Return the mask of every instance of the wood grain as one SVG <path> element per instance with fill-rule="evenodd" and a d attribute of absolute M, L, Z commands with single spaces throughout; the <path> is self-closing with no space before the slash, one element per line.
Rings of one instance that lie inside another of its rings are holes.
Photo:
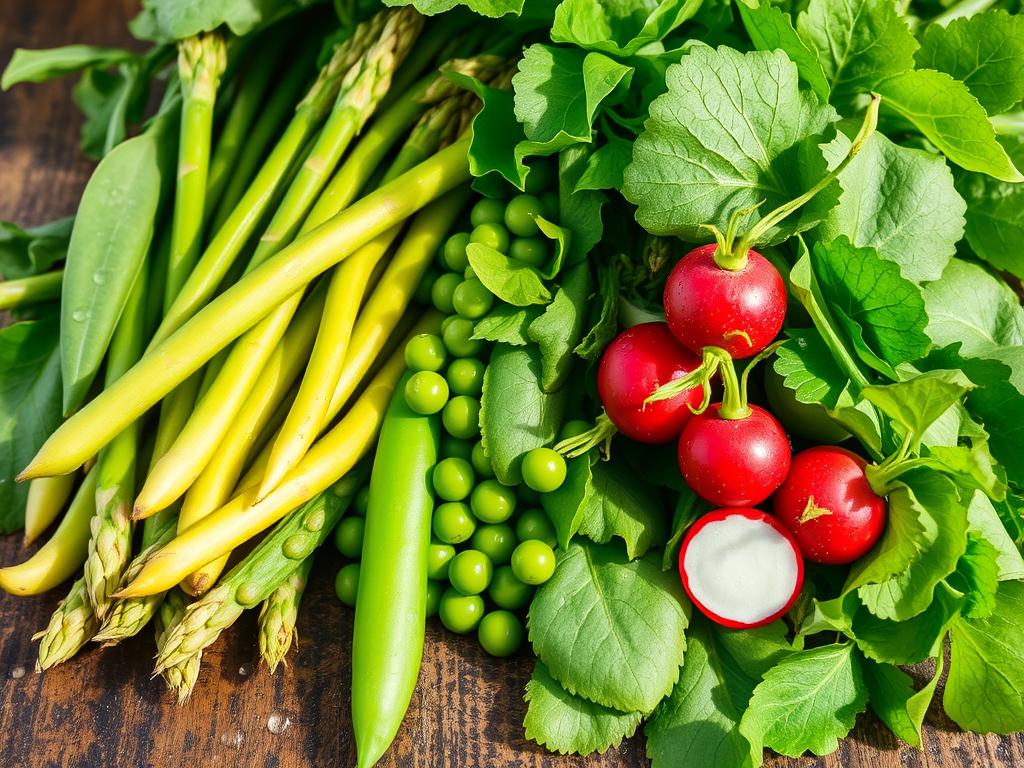
<path fill-rule="evenodd" d="M 182 708 L 173 704 L 161 681 L 149 679 L 154 648 L 150 629 L 117 649 L 89 649 L 73 661 L 40 675 L 33 672 L 36 649 L 29 636 L 44 625 L 63 591 L 32 600 L 0 595 L 0 766 L 94 768 L 113 766 L 276 768 L 353 765 L 354 757 L 348 710 L 352 613 L 334 600 L 332 583 L 339 561 L 326 550 L 319 557 L 301 615 L 299 647 L 287 668 L 272 677 L 257 664 L 254 614 L 246 614 L 204 657 L 203 672 L 190 702 Z M 596 768 L 646 765 L 642 740 L 633 739 L 604 755 L 587 758 L 550 756 L 524 739 L 520 725 L 525 710 L 521 694 L 532 665 L 526 654 L 502 662 L 485 657 L 475 641 L 455 637 L 432 624 L 428 630 L 424 663 L 414 700 L 396 743 L 382 764 L 390 768 L 509 766 Z M 69 83 L 19 87 L 0 98 L 0 217 L 34 225 L 73 211 L 91 167 L 76 149 L 80 121 L 70 100 Z M 1007 768 L 1024 765 L 1024 738 L 961 734 L 935 707 L 928 719 L 924 751 L 899 745 L 875 719 L 864 715 L 837 754 L 821 760 L 769 757 L 771 768 L 826 766 L 830 768 Z M 6 62 L 15 46 L 43 47 L 72 42 L 132 45 L 123 24 L 136 10 L 133 0 L 79 3 L 68 0 L 7 0 L 0 14 L 0 61 Z M 16 535 L 0 541 L 0 562 L 12 563 L 27 555 Z M 276 734 L 267 725 L 272 721 L 288 725 Z M 678 766 L 692 766 L 686 755 L 679 755 Z"/>

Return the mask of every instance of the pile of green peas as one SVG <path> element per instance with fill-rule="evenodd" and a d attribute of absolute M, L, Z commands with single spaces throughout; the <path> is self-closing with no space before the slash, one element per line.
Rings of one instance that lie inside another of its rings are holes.
<path fill-rule="evenodd" d="M 537 586 L 552 578 L 557 540 L 554 528 L 540 504 L 540 494 L 557 490 L 566 478 L 566 461 L 549 447 L 534 448 L 522 458 L 522 483 L 513 487 L 499 483 L 481 440 L 479 418 L 488 342 L 472 338 L 476 321 L 491 311 L 497 299 L 473 274 L 465 252 L 469 243 L 480 242 L 532 266 L 542 266 L 549 257 L 548 244 L 540 235 L 534 216 L 552 214 L 552 197 L 526 193 L 506 201 L 482 198 L 469 212 L 473 231 L 456 233 L 445 242 L 437 259 L 446 271 L 428 281 L 430 300 L 445 316 L 440 334 L 421 334 L 410 339 L 405 349 L 405 361 L 411 373 L 403 393 L 410 408 L 423 415 L 440 414 L 443 427 L 439 459 L 431 475 L 437 503 L 432 519 L 432 538 L 428 555 L 427 616 L 438 616 L 443 626 L 459 635 L 475 632 L 482 647 L 490 655 L 502 657 L 515 653 L 525 640 L 524 615 Z M 354 515 L 341 520 L 334 540 L 341 554 L 354 560 L 360 553 L 366 499 L 361 491 L 354 500 Z M 354 605 L 359 565 L 353 561 L 339 571 L 336 584 L 339 600 Z M 546 186 L 544 173 L 531 172 L 535 186 Z"/>

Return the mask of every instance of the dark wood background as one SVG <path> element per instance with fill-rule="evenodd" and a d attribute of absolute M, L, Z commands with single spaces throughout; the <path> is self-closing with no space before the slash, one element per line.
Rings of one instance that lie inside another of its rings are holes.
<path fill-rule="evenodd" d="M 273 676 L 258 666 L 254 613 L 248 613 L 205 654 L 202 674 L 190 703 L 176 707 L 160 680 L 150 680 L 153 641 L 151 628 L 117 649 L 88 649 L 76 659 L 40 675 L 33 672 L 36 650 L 30 634 L 43 627 L 63 591 L 28 600 L 0 594 L 0 765 L 13 767 L 232 766 L 236 768 L 287 768 L 354 765 L 349 716 L 351 613 L 334 599 L 332 583 L 339 562 L 326 548 L 318 560 L 300 619 L 300 643 L 287 668 Z M 641 738 L 629 740 L 620 749 L 589 758 L 551 756 L 524 739 L 520 725 L 525 708 L 521 696 L 532 665 L 527 654 L 501 662 L 485 656 L 473 639 L 459 639 L 430 624 L 420 682 L 404 725 L 383 766 L 538 766 L 587 768 L 647 765 Z M 78 116 L 70 99 L 70 82 L 20 87 L 0 97 L 0 217 L 34 225 L 73 211 L 91 167 L 77 150 Z M 928 720 L 924 751 L 899 745 L 877 721 L 865 715 L 837 753 L 822 760 L 769 758 L 772 768 L 824 766 L 854 768 L 1024 766 L 1024 738 L 962 734 L 935 707 Z M 136 0 L 4 0 L 0 9 L 0 63 L 6 64 L 14 47 L 46 47 L 74 42 L 108 45 L 132 45 L 123 22 L 137 10 Z M 0 539 L 0 562 L 7 565 L 27 556 L 18 535 Z M 267 728 L 271 719 L 289 724 L 280 734 Z M 684 754 L 677 765 L 691 765 Z"/>

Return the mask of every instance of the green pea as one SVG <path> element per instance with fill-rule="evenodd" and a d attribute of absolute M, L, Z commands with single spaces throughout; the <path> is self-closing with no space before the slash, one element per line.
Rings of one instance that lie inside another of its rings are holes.
<path fill-rule="evenodd" d="M 543 204 L 537 197 L 527 194 L 521 194 L 511 199 L 505 208 L 504 217 L 505 225 L 512 234 L 521 237 L 532 237 L 538 234 L 540 230 L 536 221 L 537 216 L 543 216 L 545 212 Z"/>
<path fill-rule="evenodd" d="M 448 588 L 441 596 L 439 604 L 439 616 L 442 623 L 447 629 L 458 634 L 467 634 L 475 629 L 483 617 L 485 607 L 483 599 L 478 595 L 462 595 L 453 588 Z"/>
<path fill-rule="evenodd" d="M 554 572 L 556 563 L 554 553 L 550 547 L 542 541 L 530 539 L 520 543 L 512 554 L 511 565 L 513 572 L 519 580 L 532 585 L 539 585 L 550 579 Z"/>
<path fill-rule="evenodd" d="M 474 398 L 462 395 L 451 399 L 446 405 L 442 412 L 442 422 L 449 435 L 463 439 L 472 439 L 478 436 L 480 432 L 479 422 L 480 402 Z"/>
<path fill-rule="evenodd" d="M 499 223 L 502 221 L 504 212 L 504 204 L 501 200 L 485 198 L 478 201 L 472 208 L 470 214 L 470 218 L 471 224 L 475 227 L 482 224 L 493 223 Z"/>
<path fill-rule="evenodd" d="M 532 539 L 540 540 L 553 549 L 557 543 L 556 532 L 548 516 L 542 509 L 528 509 L 521 513 L 516 523 L 516 536 L 521 541 Z"/>
<path fill-rule="evenodd" d="M 448 502 L 440 505 L 435 509 L 432 519 L 432 529 L 435 535 L 441 542 L 449 544 L 459 544 L 470 539 L 476 527 L 476 520 L 473 516 L 468 505 L 460 502 Z"/>
<path fill-rule="evenodd" d="M 555 179 L 555 175 L 552 166 L 552 162 L 546 159 L 538 158 L 530 165 L 525 181 L 526 192 L 532 195 L 538 195 L 548 189 L 553 183 Z"/>
<path fill-rule="evenodd" d="M 285 556 L 291 559 L 297 560 L 301 560 L 308 556 L 317 543 L 316 538 L 305 533 L 294 533 L 282 544 L 282 551 Z"/>
<path fill-rule="evenodd" d="M 450 561 L 454 558 L 456 553 L 454 547 L 446 543 L 434 541 L 430 545 L 428 551 L 428 563 L 427 570 L 429 579 L 437 580 L 442 579 L 447 579 Z"/>
<path fill-rule="evenodd" d="M 441 337 L 435 334 L 423 333 L 413 337 L 407 342 L 404 352 L 405 359 L 407 367 L 414 371 L 440 371 L 444 365 L 447 353 Z"/>
<path fill-rule="evenodd" d="M 460 501 L 468 496 L 473 488 L 474 476 L 471 464 L 465 459 L 454 457 L 442 459 L 434 468 L 432 474 L 433 487 L 438 496 L 447 501 Z"/>
<path fill-rule="evenodd" d="M 479 243 L 502 253 L 507 253 L 510 243 L 510 235 L 508 230 L 503 224 L 495 222 L 481 224 L 475 227 L 470 235 L 470 239 L 471 243 Z"/>
<path fill-rule="evenodd" d="M 453 303 L 453 297 L 455 289 L 462 281 L 461 275 L 453 272 L 444 273 L 434 281 L 431 291 L 431 298 L 432 302 L 437 309 L 444 314 L 448 315 L 452 314 L 454 310 Z"/>
<path fill-rule="evenodd" d="M 364 518 L 358 517 L 346 517 L 339 522 L 334 531 L 334 541 L 336 549 L 344 556 L 351 559 L 358 559 L 361 555 L 365 524 Z"/>
<path fill-rule="evenodd" d="M 496 569 L 489 588 L 488 594 L 496 606 L 509 610 L 518 610 L 528 605 L 534 593 L 534 587 L 519 580 L 508 565 L 504 565 Z"/>
<path fill-rule="evenodd" d="M 478 632 L 478 640 L 485 651 L 489 654 L 496 657 L 506 657 L 512 655 L 521 647 L 524 637 L 524 628 L 519 619 L 509 611 L 499 610 L 491 612 L 484 616 L 479 625 Z"/>
<path fill-rule="evenodd" d="M 453 306 L 457 314 L 461 317 L 472 320 L 482 317 L 488 313 L 493 305 L 494 297 L 478 278 L 473 277 L 465 280 L 456 288 L 453 297 Z"/>
<path fill-rule="evenodd" d="M 444 590 L 444 586 L 442 582 L 438 581 L 429 581 L 427 585 L 426 598 L 426 617 L 429 618 L 434 616 L 438 613 L 440 600 Z"/>
<path fill-rule="evenodd" d="M 352 503 L 352 514 L 361 517 L 365 517 L 368 507 L 370 495 L 370 490 L 368 484 L 359 489 Z"/>
<path fill-rule="evenodd" d="M 472 463 L 472 449 L 473 445 L 469 441 L 455 438 L 445 432 L 441 437 L 440 454 L 443 458 L 458 458 L 463 459 Z"/>
<path fill-rule="evenodd" d="M 558 192 L 554 190 L 548 190 L 539 195 L 544 210 L 545 218 L 551 221 L 555 221 L 558 219 L 560 210 L 560 201 Z"/>
<path fill-rule="evenodd" d="M 335 590 L 338 600 L 349 607 L 355 607 L 358 588 L 360 569 L 359 563 L 350 563 L 340 568 L 336 576 L 335 583 Z"/>
<path fill-rule="evenodd" d="M 466 253 L 466 248 L 470 241 L 469 233 L 457 233 L 449 237 L 445 243 L 442 251 L 441 260 L 444 266 L 453 272 L 460 272 L 464 270 L 468 264 L 468 259 Z"/>
<path fill-rule="evenodd" d="M 584 420 L 577 419 L 566 422 L 561 429 L 559 435 L 559 441 L 564 440 L 581 435 L 591 430 L 593 425 Z"/>
<path fill-rule="evenodd" d="M 523 459 L 522 466 L 522 472 L 524 483 L 532 489 L 540 493 L 547 493 L 558 489 L 565 481 L 567 469 L 564 458 L 558 453 L 550 448 L 542 447 L 530 450 Z"/>
<path fill-rule="evenodd" d="M 473 357 L 483 349 L 484 344 L 482 340 L 472 338 L 476 324 L 471 320 L 460 316 L 451 318 L 451 321 L 444 326 L 442 333 L 445 346 L 454 357 Z"/>
<path fill-rule="evenodd" d="M 501 523 L 509 519 L 515 510 L 516 500 L 516 495 L 513 489 L 502 485 L 496 480 L 490 479 L 482 482 L 473 489 L 470 504 L 473 513 L 481 522 L 490 523 Z"/>
<path fill-rule="evenodd" d="M 478 359 L 472 358 L 461 358 L 455 360 L 449 365 L 446 375 L 450 390 L 453 394 L 477 397 L 481 396 L 485 367 L 484 363 Z"/>
<path fill-rule="evenodd" d="M 476 474 L 484 479 L 493 478 L 495 475 L 493 467 L 484 450 L 482 441 L 478 441 L 472 446 L 470 460 Z"/>
<path fill-rule="evenodd" d="M 485 591 L 490 583 L 493 573 L 493 565 L 488 557 L 484 553 L 474 549 L 470 549 L 458 553 L 450 562 L 448 577 L 452 587 L 464 595 L 476 595 Z"/>
<path fill-rule="evenodd" d="M 405 400 L 411 410 L 422 415 L 429 415 L 439 412 L 448 400 L 449 390 L 446 379 L 436 372 L 421 370 L 411 375 L 406 382 L 404 390 Z"/>
<path fill-rule="evenodd" d="M 471 538 L 471 546 L 486 555 L 491 562 L 496 565 L 502 565 L 509 562 L 513 551 L 517 543 L 515 531 L 508 524 L 486 524 L 478 527 Z"/>
<path fill-rule="evenodd" d="M 517 237 L 511 241 L 509 256 L 516 260 L 533 267 L 542 267 L 548 260 L 549 256 L 547 244 L 542 239 L 535 237 Z"/>

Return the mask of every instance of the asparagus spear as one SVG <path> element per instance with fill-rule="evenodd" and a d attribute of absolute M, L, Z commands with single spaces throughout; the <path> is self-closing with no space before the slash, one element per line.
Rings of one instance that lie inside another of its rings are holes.
<path fill-rule="evenodd" d="M 0 311 L 12 309 L 57 298 L 60 296 L 63 277 L 63 269 L 46 273 L 14 280 L 0 281 Z"/>
<path fill-rule="evenodd" d="M 216 93 L 227 59 L 224 41 L 218 33 L 203 33 L 179 42 L 178 70 L 182 96 L 182 105 L 177 176 L 169 267 L 165 287 L 165 307 L 169 307 L 194 266 L 200 250 Z"/>
<path fill-rule="evenodd" d="M 346 510 L 352 498 L 364 480 L 366 472 L 364 467 L 356 467 L 331 487 L 291 513 L 209 592 L 186 608 L 181 621 L 171 628 L 158 653 L 156 664 L 157 673 L 176 665 L 200 652 L 214 642 L 223 630 L 232 624 L 245 609 L 253 607 L 266 598 L 305 560 L 321 545 Z"/>
<path fill-rule="evenodd" d="M 298 615 L 299 605 L 313 565 L 313 555 L 309 555 L 266 599 L 262 605 L 258 619 L 258 639 L 261 656 L 268 666 L 272 675 L 280 662 L 284 662 L 292 644 L 293 640 L 297 640 L 296 624 Z"/>
<path fill-rule="evenodd" d="M 33 635 L 33 640 L 40 640 L 36 671 L 42 671 L 71 658 L 94 634 L 99 624 L 89 600 L 88 589 L 85 578 L 79 578 L 72 586 L 68 596 L 62 600 L 53 614 L 46 629 Z"/>
<path fill-rule="evenodd" d="M 28 545 L 35 541 L 58 516 L 74 489 L 77 473 L 41 478 L 32 481 L 29 486 L 25 515 L 24 543 Z"/>
<path fill-rule="evenodd" d="M 198 677 L 201 664 L 202 651 L 200 650 L 179 659 L 172 665 L 159 672 L 172 692 L 176 694 L 178 705 L 184 704 L 190 696 Z M 185 614 L 188 604 L 187 597 L 180 589 L 172 589 L 167 593 L 154 618 L 157 654 L 161 653 L 173 631 L 180 623 Z"/>
<path fill-rule="evenodd" d="M 387 92 L 392 74 L 410 48 L 422 23 L 422 18 L 412 7 L 382 12 L 359 26 L 352 37 L 335 52 L 335 58 L 348 65 L 334 108 L 311 151 L 266 230 L 250 264 L 256 266 L 274 254 L 292 238 L 345 149 L 374 110 L 382 95 Z M 242 406 L 273 349 L 277 346 L 301 300 L 301 292 L 297 292 L 242 338 L 233 348 L 220 373 L 168 453 L 154 466 L 136 500 L 134 516 L 142 518 L 165 507 L 183 495 L 205 467 Z"/>

